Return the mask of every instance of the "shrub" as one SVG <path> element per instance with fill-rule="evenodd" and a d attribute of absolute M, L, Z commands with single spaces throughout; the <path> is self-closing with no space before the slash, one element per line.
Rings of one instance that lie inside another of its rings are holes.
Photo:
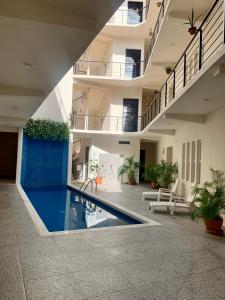
<path fill-rule="evenodd" d="M 25 126 L 24 133 L 29 137 L 33 139 L 49 140 L 60 141 L 64 141 L 69 139 L 69 128 L 67 124 L 68 123 L 60 122 L 56 122 L 51 120 L 43 119 L 36 119 L 38 120 L 29 119 Z"/>

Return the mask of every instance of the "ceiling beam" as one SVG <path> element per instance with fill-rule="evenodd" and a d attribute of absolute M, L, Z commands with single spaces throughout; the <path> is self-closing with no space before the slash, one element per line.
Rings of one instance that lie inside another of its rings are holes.
<path fill-rule="evenodd" d="M 72 3 L 71 1 L 67 1 L 62 5 L 58 5 L 52 1 L 42 1 L 22 0 L 18 1 L 10 0 L 2 0 L 1 5 L 0 16 L 19 19 L 47 24 L 62 26 L 73 27 L 73 28 L 91 31 L 97 27 L 96 15 L 90 16 L 88 10 L 86 16 L 84 10 L 82 10 L 82 5 L 76 5 L 76 2 Z"/>
<path fill-rule="evenodd" d="M 16 86 L 11 85 L 7 85 L 3 84 L 0 83 L 0 95 L 4 95 L 25 96 L 45 97 L 46 97 L 46 94 L 44 90 L 33 89 L 29 88 L 24 88 Z"/>
<path fill-rule="evenodd" d="M 149 129 L 148 132 L 151 133 L 151 132 L 154 133 L 158 133 L 163 135 L 167 135 L 174 136 L 175 134 L 175 130 L 171 130 L 157 129 Z"/>
<path fill-rule="evenodd" d="M 197 115 L 183 114 L 173 114 L 167 113 L 169 114 L 165 114 L 164 117 L 166 119 L 182 121 L 196 123 L 205 123 L 205 116 L 201 115 Z"/>

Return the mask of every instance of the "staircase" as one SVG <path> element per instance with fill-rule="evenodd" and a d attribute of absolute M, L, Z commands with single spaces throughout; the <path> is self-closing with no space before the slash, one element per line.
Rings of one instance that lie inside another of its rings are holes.
<path fill-rule="evenodd" d="M 71 122 L 71 127 L 74 128 L 75 128 L 75 121 L 76 115 L 80 114 L 84 112 L 85 102 L 85 97 L 86 95 L 84 91 L 83 93 L 82 91 L 81 96 L 80 96 L 72 101 L 72 105 Z"/>

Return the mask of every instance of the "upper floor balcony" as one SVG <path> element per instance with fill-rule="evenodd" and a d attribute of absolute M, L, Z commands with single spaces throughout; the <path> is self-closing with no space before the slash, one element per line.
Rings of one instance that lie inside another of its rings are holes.
<path fill-rule="evenodd" d="M 114 25 L 125 25 L 129 26 L 138 25 L 145 21 L 146 20 L 148 15 L 149 5 L 146 5 L 144 8 L 142 2 L 130 2 L 130 3 L 133 7 L 127 9 L 126 7 L 124 8 L 119 8 L 114 14 L 108 22 L 107 24 L 109 25 L 113 24 Z"/>
<path fill-rule="evenodd" d="M 176 64 L 171 73 L 145 112 L 142 116 L 124 116 L 120 117 L 102 116 L 92 116 L 97 125 L 93 127 L 86 122 L 86 128 L 84 120 L 81 127 L 74 123 L 72 128 L 87 130 L 127 132 L 127 128 L 131 128 L 130 131 L 144 133 L 147 129 L 155 127 L 156 122 L 166 116 L 168 112 L 171 114 L 177 113 L 181 115 L 190 114 L 197 115 L 204 115 L 212 111 L 217 109 L 224 104 L 223 96 L 225 92 L 224 77 L 222 76 L 225 72 L 224 22 L 224 0 L 216 0 L 206 15 L 200 26 Z M 129 76 L 138 75 L 130 71 Z M 168 128 L 168 121 L 163 126 Z M 83 120 L 89 118 L 86 116 L 82 116 Z M 125 128 L 123 124 L 130 124 L 129 126 Z M 209 100 L 214 98 L 214 101 Z M 210 101 L 212 102 L 205 106 Z"/>

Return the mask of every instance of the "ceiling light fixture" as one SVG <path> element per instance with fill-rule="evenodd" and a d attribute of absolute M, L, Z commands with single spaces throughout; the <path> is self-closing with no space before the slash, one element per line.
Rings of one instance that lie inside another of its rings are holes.
<path fill-rule="evenodd" d="M 24 62 L 24 66 L 26 69 L 30 69 L 32 66 L 32 64 L 28 62 Z"/>

